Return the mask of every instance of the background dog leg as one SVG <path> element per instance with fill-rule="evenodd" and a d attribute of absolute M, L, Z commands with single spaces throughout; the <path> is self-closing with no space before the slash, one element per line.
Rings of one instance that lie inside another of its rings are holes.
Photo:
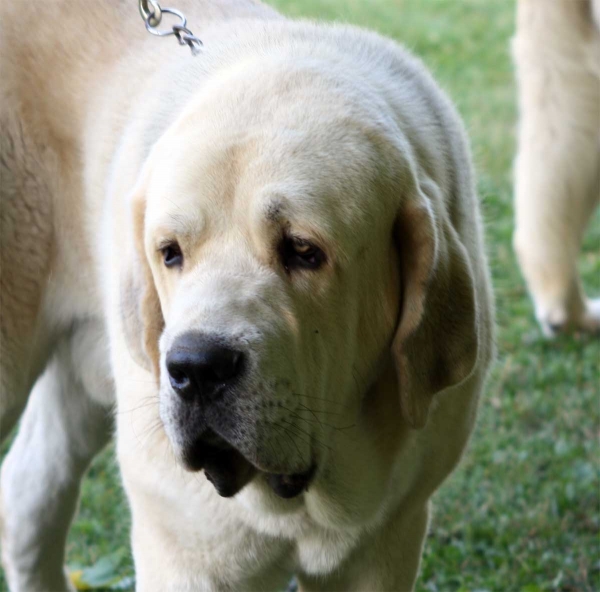
<path fill-rule="evenodd" d="M 514 239 L 515 248 L 522 271 L 535 304 L 536 314 L 545 334 L 549 336 L 568 327 L 586 330 L 600 330 L 600 303 L 586 300 L 576 266 L 584 229 L 600 196 L 600 35 L 591 16 L 588 1 L 559 0 L 551 2 L 534 0 L 519 4 L 514 54 L 518 77 L 520 117 L 515 186 L 516 229 Z"/>
<path fill-rule="evenodd" d="M 63 568 L 67 533 L 76 509 L 81 479 L 94 455 L 106 444 L 110 436 L 112 423 L 105 401 L 111 399 L 110 384 L 87 375 L 81 376 L 79 368 L 87 372 L 90 366 L 98 369 L 101 343 L 88 331 L 60 344 L 57 353 L 35 386 L 23 416 L 18 434 L 2 467 L 0 479 L 0 508 L 2 520 L 2 557 L 10 590 L 14 592 L 56 592 L 70 589 Z M 108 384 L 109 392 L 105 394 L 93 391 L 105 388 Z"/>

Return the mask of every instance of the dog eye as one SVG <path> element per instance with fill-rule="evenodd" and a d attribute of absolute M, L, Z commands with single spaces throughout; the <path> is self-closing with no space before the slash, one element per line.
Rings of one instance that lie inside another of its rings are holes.
<path fill-rule="evenodd" d="M 177 242 L 173 242 L 161 248 L 161 252 L 163 256 L 164 264 L 168 267 L 181 267 L 183 260 L 183 255 L 180 247 Z"/>
<path fill-rule="evenodd" d="M 284 237 L 280 245 L 280 254 L 283 265 L 287 272 L 298 268 L 316 270 L 325 262 L 326 258 L 324 252 L 313 244 L 306 240 L 293 237 Z"/>

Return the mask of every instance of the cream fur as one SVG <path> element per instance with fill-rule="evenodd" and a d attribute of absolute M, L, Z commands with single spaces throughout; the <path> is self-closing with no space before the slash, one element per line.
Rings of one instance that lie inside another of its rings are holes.
<path fill-rule="evenodd" d="M 3 333 L 1 426 L 4 433 L 15 423 L 35 383 L 16 441 L 1 471 L 3 561 L 12 591 L 65 589 L 63 544 L 46 544 L 54 532 L 65 536 L 75 508 L 78 480 L 93 455 L 106 442 L 105 412 L 116 392 L 118 458 L 133 517 L 132 543 L 139 591 L 280 590 L 294 573 L 303 590 L 411 590 L 416 578 L 429 515 L 429 498 L 458 462 L 473 427 L 478 400 L 492 356 L 493 306 L 467 141 L 455 111 L 418 61 L 392 42 L 355 28 L 289 22 L 256 1 L 178 2 L 206 46 L 198 58 L 171 42 L 146 36 L 136 11 L 108 9 L 108 3 L 54 2 L 50 20 L 43 6 L 24 1 L 2 5 L 0 18 L 2 156 L 9 182 L 2 187 L 2 327 Z M 232 443 L 256 466 L 269 473 L 296 473 L 316 461 L 317 474 L 307 491 L 288 501 L 275 496 L 260 473 L 232 499 L 221 498 L 204 476 L 182 470 L 181 457 L 186 441 L 178 413 L 181 406 L 166 377 L 165 357 L 177 337 L 192 329 L 241 343 L 253 363 L 231 407 Z M 319 244 L 328 256 L 323 269 L 285 274 L 275 247 L 282 232 L 290 230 Z M 176 237 L 186 257 L 181 272 L 163 267 L 158 246 Z M 56 508 L 45 521 L 36 520 L 50 490 Z M 28 22 L 25 39 L 12 24 Z M 65 421 L 50 423 L 59 411 Z"/>
<path fill-rule="evenodd" d="M 536 316 L 547 337 L 566 330 L 600 331 L 600 299 L 592 300 L 585 297 L 577 268 L 577 258 L 585 229 L 600 197 L 600 2 L 593 0 L 523 0 L 518 3 L 517 32 L 513 46 L 518 81 L 520 115 L 517 157 L 515 167 L 515 228 L 514 242 L 519 261 L 535 305 Z"/>

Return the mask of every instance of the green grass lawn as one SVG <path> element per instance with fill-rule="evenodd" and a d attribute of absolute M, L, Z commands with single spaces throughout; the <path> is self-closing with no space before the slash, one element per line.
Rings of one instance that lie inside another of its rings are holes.
<path fill-rule="evenodd" d="M 589 337 L 568 337 L 549 342 L 542 340 L 511 249 L 512 215 L 511 164 L 513 160 L 516 116 L 514 83 L 509 48 L 514 25 L 512 0 L 271 0 L 284 14 L 357 23 L 393 37 L 421 56 L 457 104 L 471 134 L 487 231 L 487 244 L 494 277 L 498 314 L 498 360 L 481 407 L 477 429 L 463 463 L 435 497 L 435 510 L 418 586 L 418 591 L 600 591 L 599 371 L 600 341 Z M 111 448 L 95 461 L 83 486 L 81 508 L 69 540 L 68 560 L 71 565 L 90 565 L 103 556 L 122 550 L 121 570 L 124 575 L 132 571 L 128 550 L 128 514 Z M 600 294 L 600 218 L 597 214 L 585 241 L 581 264 L 588 293 Z M 0 577 L 0 590 L 7 589 Z"/>

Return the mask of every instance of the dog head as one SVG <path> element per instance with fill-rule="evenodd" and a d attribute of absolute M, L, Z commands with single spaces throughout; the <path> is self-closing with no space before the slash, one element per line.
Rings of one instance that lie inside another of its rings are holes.
<path fill-rule="evenodd" d="M 476 313 L 472 274 L 466 253 L 450 223 L 435 182 L 426 176 L 393 117 L 376 101 L 364 101 L 354 83 L 310 67 L 262 67 L 258 72 L 248 68 L 208 84 L 152 149 L 132 195 L 132 238 L 136 254 L 136 306 L 125 325 L 140 361 L 152 369 L 160 390 L 160 417 L 178 458 L 189 470 L 203 469 L 222 496 L 234 495 L 259 472 L 280 497 L 297 497 L 324 467 L 335 461 L 338 433 L 360 425 L 367 394 L 386 368 L 394 367 L 402 421 L 416 429 L 424 426 L 433 395 L 463 380 L 472 371 L 477 355 Z"/>

